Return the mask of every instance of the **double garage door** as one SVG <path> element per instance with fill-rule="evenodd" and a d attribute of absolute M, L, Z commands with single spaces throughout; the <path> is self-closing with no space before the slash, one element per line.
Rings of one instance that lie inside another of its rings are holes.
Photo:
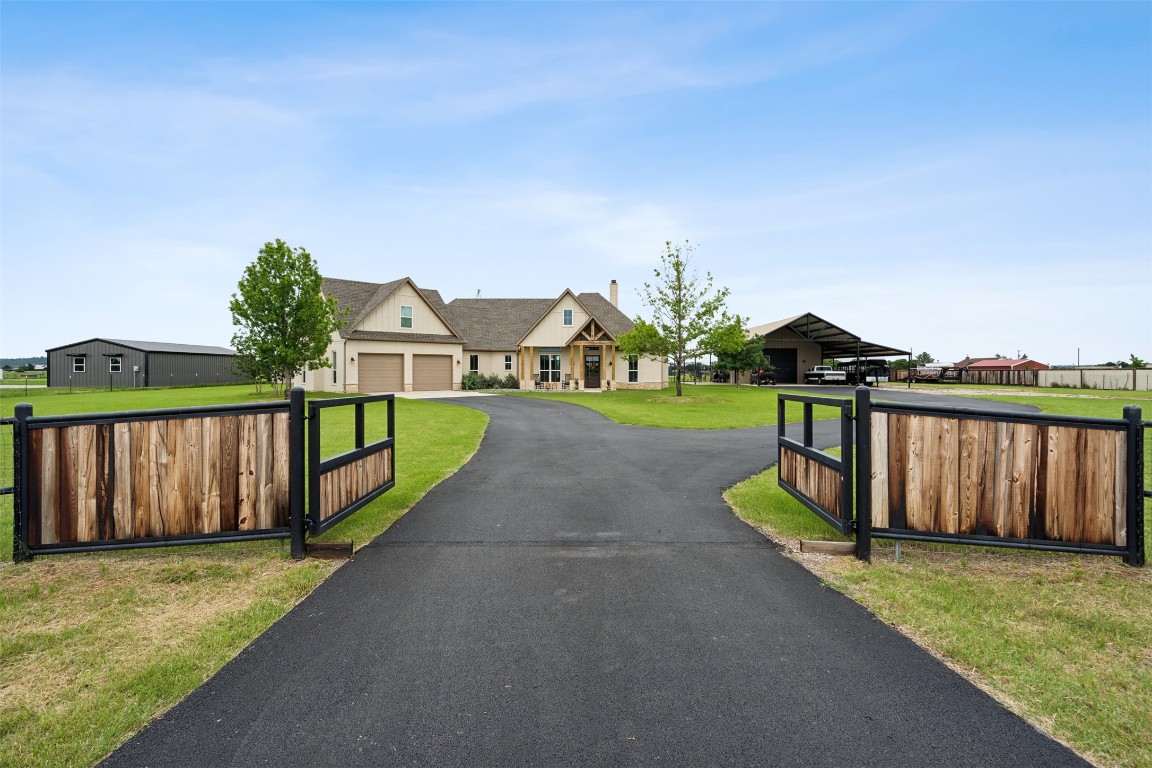
<path fill-rule="evenodd" d="M 404 392 L 404 358 L 402 354 L 360 354 L 359 359 L 359 381 L 358 388 L 361 393 L 396 392 Z M 412 355 L 412 374 L 413 390 L 418 391 L 452 390 L 452 355 Z"/>

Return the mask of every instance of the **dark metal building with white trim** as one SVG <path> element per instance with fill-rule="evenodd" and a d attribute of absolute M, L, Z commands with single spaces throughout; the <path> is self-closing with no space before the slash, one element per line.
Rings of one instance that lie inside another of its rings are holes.
<path fill-rule="evenodd" d="M 234 351 L 223 347 L 99 338 L 95 338 L 46 350 L 48 361 L 48 387 L 110 387 L 117 388 L 208 385 L 247 382 L 250 378 L 237 372 L 233 366 Z"/>

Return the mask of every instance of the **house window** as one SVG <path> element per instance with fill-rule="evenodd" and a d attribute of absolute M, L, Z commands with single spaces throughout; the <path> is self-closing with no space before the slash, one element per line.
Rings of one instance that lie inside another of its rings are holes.
<path fill-rule="evenodd" d="M 638 356 L 634 355 L 630 355 L 628 358 L 628 383 L 638 383 Z"/>
<path fill-rule="evenodd" d="M 401 305 L 400 310 L 400 327 L 409 329 L 413 327 L 413 306 Z"/>
<path fill-rule="evenodd" d="M 336 352 L 332 352 L 331 355 L 333 374 L 333 384 L 338 383 L 337 378 L 337 357 Z"/>
<path fill-rule="evenodd" d="M 557 382 L 561 381 L 560 374 L 561 355 L 557 354 L 540 354 L 540 381 L 545 382 Z"/>
<path fill-rule="evenodd" d="M 470 373 L 478 373 L 479 367 L 479 357 L 476 353 L 469 356 L 469 369 Z"/>
<path fill-rule="evenodd" d="M 122 369 L 122 358 L 117 356 L 113 357 L 109 357 L 109 373 L 120 373 Z"/>
<path fill-rule="evenodd" d="M 563 324 L 566 328 L 573 325 L 573 309 L 563 309 Z"/>
<path fill-rule="evenodd" d="M 504 370 L 508 371 L 512 371 L 512 355 L 506 354 L 504 357 Z"/>
<path fill-rule="evenodd" d="M 82 356 L 73 357 L 73 373 L 85 373 L 85 362 L 86 358 Z"/>

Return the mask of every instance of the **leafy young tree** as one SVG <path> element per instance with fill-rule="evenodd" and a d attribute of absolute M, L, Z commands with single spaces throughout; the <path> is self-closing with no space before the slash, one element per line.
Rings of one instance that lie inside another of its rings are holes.
<path fill-rule="evenodd" d="M 932 354 L 927 352 L 922 352 L 913 358 L 913 363 L 920 366 L 927 365 L 933 362 L 934 359 Z"/>
<path fill-rule="evenodd" d="M 287 397 L 287 389 L 295 375 L 305 369 L 314 370 L 328 365 L 325 355 L 332 334 L 341 323 L 336 299 L 323 296 L 321 290 L 322 278 L 313 257 L 303 248 L 293 248 L 281 240 L 264 244 L 255 261 L 247 266 L 230 303 L 233 324 L 239 327 L 232 339 L 240 369 L 258 378 L 265 378 L 275 386 L 283 386 Z"/>
<path fill-rule="evenodd" d="M 740 347 L 733 352 L 718 354 L 718 367 L 722 366 L 722 370 L 729 370 L 734 372 L 733 380 L 738 387 L 741 373 L 749 371 L 757 372 L 762 369 L 767 371 L 774 370 L 764 354 L 763 345 L 763 337 L 755 336 L 744 340 Z"/>
<path fill-rule="evenodd" d="M 1130 353 L 1129 361 L 1123 364 L 1124 367 L 1133 368 L 1144 368 L 1148 367 L 1148 363 L 1144 360 L 1133 353 Z"/>
<path fill-rule="evenodd" d="M 707 349 L 709 337 L 714 344 L 718 329 L 741 320 L 726 313 L 725 302 L 729 293 L 727 288 L 713 290 L 711 273 L 702 281 L 694 270 L 690 270 L 693 248 L 689 243 L 674 246 L 669 240 L 665 242 L 665 252 L 661 257 L 661 268 L 654 270 L 655 283 L 645 283 L 640 293 L 642 300 L 652 311 L 652 322 L 637 318 L 633 329 L 617 338 L 619 349 L 625 355 L 639 355 L 658 360 L 671 359 L 676 369 L 676 396 L 682 396 L 682 374 L 687 360 L 702 351 L 718 351 Z"/>

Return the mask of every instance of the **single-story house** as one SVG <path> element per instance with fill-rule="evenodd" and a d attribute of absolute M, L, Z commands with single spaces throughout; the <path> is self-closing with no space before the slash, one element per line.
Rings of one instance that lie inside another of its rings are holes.
<path fill-rule="evenodd" d="M 972 371 L 1009 371 L 1032 370 L 1048 370 L 1051 366 L 1029 359 L 1023 359 L 993 358 L 980 360 L 965 367 Z"/>
<path fill-rule="evenodd" d="M 46 350 L 48 361 L 47 387 L 149 387 L 221 384 L 250 381 L 249 377 L 237 372 L 233 365 L 234 351 L 223 347 L 103 338 L 95 338 Z"/>
<path fill-rule="evenodd" d="M 805 372 L 829 359 L 860 361 L 862 363 L 870 358 L 907 356 L 909 352 L 888 346 L 865 341 L 858 336 L 811 313 L 804 314 L 748 328 L 749 339 L 760 335 L 764 340 L 764 354 L 774 367 L 777 384 L 803 383 Z"/>
<path fill-rule="evenodd" d="M 466 373 L 512 377 L 521 389 L 559 389 L 664 388 L 667 384 L 666 362 L 620 355 L 615 339 L 634 325 L 617 307 L 618 285 L 612 280 L 609 299 L 598 293 L 579 293 L 565 290 L 558 297 L 531 299 L 457 299 L 446 303 L 438 291 L 420 288 L 408 277 L 382 284 L 324 277 L 323 294 L 335 298 L 346 313 L 344 324 L 333 334 L 328 353 L 330 367 L 302 374 L 293 383 L 311 390 L 351 393 L 458 390 Z"/>

